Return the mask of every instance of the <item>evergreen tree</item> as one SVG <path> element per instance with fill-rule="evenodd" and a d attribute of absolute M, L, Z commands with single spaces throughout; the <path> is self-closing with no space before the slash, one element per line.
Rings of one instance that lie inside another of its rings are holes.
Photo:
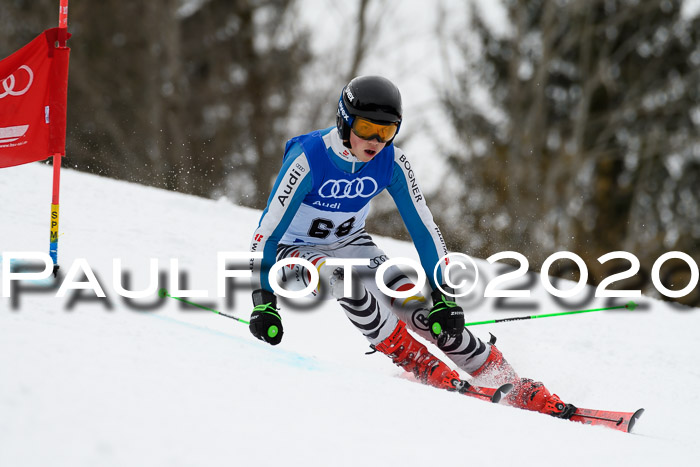
<path fill-rule="evenodd" d="M 682 1 L 594 0 L 577 1 L 511 0 L 505 2 L 513 32 L 497 35 L 472 10 L 470 27 L 459 41 L 466 65 L 458 76 L 458 89 L 445 93 L 444 103 L 464 147 L 452 152 L 448 160 L 453 170 L 450 200 L 442 200 L 444 211 L 461 222 L 447 225 L 447 237 L 462 240 L 456 247 L 482 258 L 507 249 L 524 253 L 536 269 L 553 251 L 568 250 L 581 255 L 600 278 L 604 270 L 596 259 L 604 253 L 623 249 L 638 255 L 645 271 L 650 271 L 654 260 L 667 250 L 681 250 L 700 260 L 700 19 L 681 18 Z M 475 105 L 477 92 L 486 93 L 490 105 Z"/>
<path fill-rule="evenodd" d="M 69 85 L 66 163 L 80 170 L 209 197 L 227 195 L 240 204 L 258 207 L 264 206 L 270 185 L 269 172 L 259 168 L 279 163 L 288 133 L 283 129 L 296 101 L 302 97 L 295 94 L 304 68 L 311 58 L 308 48 L 308 33 L 297 24 L 295 2 L 280 0 L 211 0 L 200 2 L 180 0 L 152 0 L 146 2 L 106 0 L 98 2 L 71 2 L 69 20 L 71 56 Z M 58 5 L 54 0 L 14 0 L 4 7 L 0 22 L 0 56 L 9 55 L 47 28 L 56 26 Z"/>

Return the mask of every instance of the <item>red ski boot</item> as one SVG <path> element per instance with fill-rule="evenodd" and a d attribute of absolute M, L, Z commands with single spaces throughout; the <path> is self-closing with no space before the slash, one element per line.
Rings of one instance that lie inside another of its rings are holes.
<path fill-rule="evenodd" d="M 530 379 L 522 378 L 519 384 L 508 396 L 508 402 L 517 407 L 550 415 L 560 418 L 569 419 L 574 414 L 577 409 L 574 405 L 564 403 L 556 394 L 552 394 L 545 388 L 541 382 L 536 382 Z"/>
<path fill-rule="evenodd" d="M 498 348 L 491 344 L 489 356 L 482 366 L 471 374 L 485 385 L 512 383 L 514 388 L 508 393 L 505 399 L 508 404 L 515 407 L 547 414 L 561 418 L 570 418 L 576 410 L 575 405 L 563 403 L 557 395 L 549 392 L 541 382 L 537 382 L 527 378 L 520 378 L 512 367 L 505 359 Z"/>
<path fill-rule="evenodd" d="M 390 336 L 375 346 L 376 350 L 389 356 L 395 364 L 414 374 L 422 382 L 440 388 L 450 390 L 456 390 L 455 381 L 460 382 L 459 374 L 429 352 L 426 347 L 409 334 L 405 327 L 405 322 L 399 321 L 395 329 Z"/>
<path fill-rule="evenodd" d="M 495 345 L 491 344 L 489 354 L 487 359 L 478 369 L 471 373 L 471 376 L 478 380 L 485 385 L 501 385 L 506 383 L 510 383 L 516 386 L 519 382 L 520 378 L 510 364 L 505 359 L 500 351 Z"/>

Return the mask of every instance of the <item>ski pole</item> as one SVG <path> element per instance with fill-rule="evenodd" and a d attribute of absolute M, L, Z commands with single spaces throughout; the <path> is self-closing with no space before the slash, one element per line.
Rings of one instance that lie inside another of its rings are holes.
<path fill-rule="evenodd" d="M 537 315 L 533 315 L 520 317 L 515 317 L 491 320 L 466 323 L 465 326 L 472 326 L 486 324 L 493 324 L 512 321 L 524 320 L 559 316 L 576 314 L 593 312 L 625 308 L 632 311 L 638 306 L 633 300 L 624 305 L 616 306 L 612 307 L 582 310 Z"/>
<path fill-rule="evenodd" d="M 161 288 L 158 293 L 159 297 L 168 297 L 182 302 L 205 310 L 213 312 L 217 314 L 237 321 L 249 325 L 250 323 L 242 319 L 204 306 L 181 298 L 172 296 L 168 292 L 165 288 Z"/>

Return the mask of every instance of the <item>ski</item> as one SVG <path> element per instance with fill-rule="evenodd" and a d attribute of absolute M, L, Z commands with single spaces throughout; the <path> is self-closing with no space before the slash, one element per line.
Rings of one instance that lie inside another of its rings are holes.
<path fill-rule="evenodd" d="M 489 401 L 493 403 L 498 403 L 502 398 L 505 395 L 513 388 L 513 384 L 505 384 L 496 388 L 474 386 L 463 380 L 455 380 L 452 381 L 455 388 L 454 390 L 459 393 L 462 394 L 479 399 Z"/>
<path fill-rule="evenodd" d="M 600 410 L 581 408 L 576 408 L 571 416 L 561 418 L 568 420 L 594 426 L 602 426 L 624 432 L 631 433 L 637 421 L 645 411 L 641 408 L 634 412 L 623 412 Z M 503 397 L 509 393 L 513 388 L 513 384 L 505 384 L 497 388 L 474 386 L 466 381 L 454 379 L 452 383 L 455 389 L 450 389 L 462 394 L 482 400 L 489 401 L 493 403 L 499 403 Z"/>
<path fill-rule="evenodd" d="M 625 432 L 631 432 L 636 422 L 644 412 L 643 407 L 634 412 L 622 412 L 599 410 L 581 408 L 577 408 L 569 420 L 591 425 L 603 426 Z"/>

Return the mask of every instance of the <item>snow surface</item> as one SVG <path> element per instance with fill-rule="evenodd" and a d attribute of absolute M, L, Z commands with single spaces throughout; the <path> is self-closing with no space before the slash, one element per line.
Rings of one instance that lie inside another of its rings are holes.
<path fill-rule="evenodd" d="M 260 213 L 238 206 L 63 170 L 59 259 L 65 273 L 77 258 L 85 258 L 97 275 L 113 308 L 107 309 L 104 300 L 79 300 L 68 310 L 71 294 L 59 299 L 52 293 L 22 292 L 17 310 L 8 298 L 0 298 L 0 466 L 109 466 L 416 465 L 691 465 L 700 454 L 694 417 L 700 410 L 700 371 L 696 365 L 700 316 L 696 310 L 678 311 L 661 302 L 643 298 L 649 310 L 605 312 L 472 328 L 486 339 L 490 330 L 499 336 L 499 347 L 522 375 L 540 379 L 564 399 L 584 407 L 618 410 L 647 409 L 633 435 L 587 426 L 475 400 L 415 383 L 381 354 L 364 355 L 368 345 L 333 301 L 304 309 L 283 301 L 284 339 L 276 348 L 255 340 L 244 325 L 207 311 L 183 311 L 174 299 L 153 311 L 132 311 L 116 293 L 112 281 L 112 258 L 121 258 L 125 268 L 133 273 L 132 290 L 147 287 L 148 258 L 157 258 L 165 271 L 170 258 L 177 258 L 192 288 L 216 293 L 216 255 L 218 251 L 246 251 Z M 47 251 L 51 168 L 38 163 L 0 171 L 0 251 Z M 250 309 L 249 291 L 238 281 L 232 309 L 226 310 L 225 299 L 197 299 L 247 320 Z M 490 300 L 475 300 L 467 320 L 501 318 L 518 312 L 495 310 Z M 562 310 L 537 283 L 530 300 L 540 313 Z M 390 255 L 416 257 L 411 245 L 389 239 L 376 238 Z M 493 278 L 493 269 L 481 260 L 482 270 Z M 81 298 L 94 297 L 91 291 L 81 291 Z M 589 301 L 587 307 L 601 306 L 602 301 Z"/>

